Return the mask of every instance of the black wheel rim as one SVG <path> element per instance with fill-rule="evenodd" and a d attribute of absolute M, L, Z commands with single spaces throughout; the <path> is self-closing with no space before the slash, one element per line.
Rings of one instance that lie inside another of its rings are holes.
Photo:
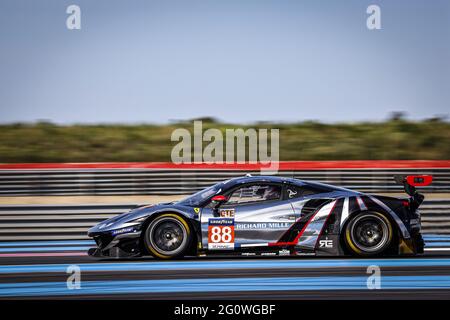
<path fill-rule="evenodd" d="M 354 244 L 361 250 L 367 252 L 373 252 L 378 251 L 384 247 L 389 238 L 389 232 L 388 227 L 385 221 L 381 218 L 377 216 L 373 215 L 369 215 L 365 216 L 362 216 L 356 219 L 351 229 L 351 236 Z"/>
<path fill-rule="evenodd" d="M 182 247 L 186 240 L 186 230 L 182 223 L 176 219 L 172 218 L 163 218 L 151 226 L 150 235 L 150 241 L 152 245 L 156 250 L 162 254 L 167 255 L 173 255 L 177 253 Z"/>

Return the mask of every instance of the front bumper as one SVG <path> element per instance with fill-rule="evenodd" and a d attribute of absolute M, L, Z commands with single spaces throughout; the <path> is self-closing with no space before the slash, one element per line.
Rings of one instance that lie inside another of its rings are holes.
<path fill-rule="evenodd" d="M 95 257 L 101 257 L 120 258 L 142 256 L 140 238 L 141 240 L 141 231 L 134 231 L 134 232 L 115 235 L 115 236 L 110 233 L 112 232 L 96 233 L 89 233 L 88 235 L 94 239 L 97 245 L 97 248 L 92 248 L 88 251 L 88 255 Z"/>

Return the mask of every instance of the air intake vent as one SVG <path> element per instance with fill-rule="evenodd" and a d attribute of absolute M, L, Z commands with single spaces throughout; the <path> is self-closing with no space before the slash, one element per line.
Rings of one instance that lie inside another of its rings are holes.
<path fill-rule="evenodd" d="M 330 199 L 311 199 L 313 200 L 309 200 L 303 207 L 301 212 L 302 214 L 302 216 L 308 215 L 312 213 L 318 208 L 324 204 L 330 201 Z"/>

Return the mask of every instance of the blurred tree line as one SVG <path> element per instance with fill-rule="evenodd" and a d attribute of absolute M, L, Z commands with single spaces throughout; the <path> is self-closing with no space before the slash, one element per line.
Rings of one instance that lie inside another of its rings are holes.
<path fill-rule="evenodd" d="M 403 159 L 450 159 L 450 123 L 438 118 L 417 122 L 408 121 L 400 117 L 394 117 L 387 121 L 377 122 L 327 124 L 311 121 L 296 123 L 260 123 L 245 125 L 221 123 L 211 118 L 203 118 L 203 129 L 216 128 L 225 133 L 225 129 L 242 128 L 268 129 L 275 128 L 280 129 L 280 160 L 357 160 L 384 159 L 388 160 Z M 170 161 L 172 148 L 178 143 L 171 141 L 171 133 L 178 128 L 185 128 L 192 131 L 193 123 L 190 121 L 173 123 L 165 125 L 56 125 L 45 121 L 34 124 L 16 124 L 0 125 L 0 163 L 37 162 L 66 162 L 141 161 L 145 162 L 158 161 Z"/>

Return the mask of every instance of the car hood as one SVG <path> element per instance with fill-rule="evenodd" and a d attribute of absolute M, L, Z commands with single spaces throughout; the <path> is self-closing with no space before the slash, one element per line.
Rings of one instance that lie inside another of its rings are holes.
<path fill-rule="evenodd" d="M 168 203 L 162 203 L 154 205 L 146 205 L 138 207 L 129 211 L 108 219 L 99 223 L 91 228 L 88 232 L 88 234 L 102 233 L 106 231 L 116 230 L 122 228 L 126 228 L 132 226 L 139 227 L 146 219 L 146 218 L 158 212 L 169 210 L 177 212 L 188 215 L 193 208 L 178 205 L 173 202 Z"/>

